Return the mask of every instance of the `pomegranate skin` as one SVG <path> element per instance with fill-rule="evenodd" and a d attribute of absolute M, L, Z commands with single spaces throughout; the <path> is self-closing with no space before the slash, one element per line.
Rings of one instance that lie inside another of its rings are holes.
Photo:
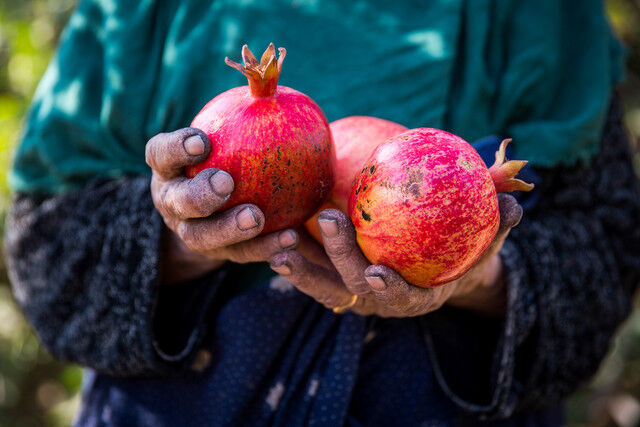
<path fill-rule="evenodd" d="M 348 203 L 355 178 L 362 168 L 364 163 L 378 146 L 390 137 L 397 135 L 409 129 L 404 126 L 394 122 L 374 117 L 364 116 L 350 116 L 331 122 L 330 127 L 333 137 L 337 160 L 335 185 L 329 198 L 345 213 L 348 208 Z"/>
<path fill-rule="evenodd" d="M 322 242 L 322 239 L 317 222 L 318 215 L 322 210 L 330 208 L 338 209 L 345 213 L 348 213 L 348 204 L 354 180 L 365 162 L 377 147 L 387 139 L 409 129 L 404 126 L 391 121 L 369 116 L 349 116 L 330 123 L 336 155 L 335 184 L 328 200 L 320 208 L 305 224 L 308 231 L 317 241 Z"/>
<path fill-rule="evenodd" d="M 206 104 L 194 119 L 190 126 L 203 130 L 210 139 L 212 147 L 210 155 L 203 163 L 186 168 L 186 175 L 191 178 L 206 168 L 217 168 L 228 172 L 234 180 L 235 188 L 222 210 L 244 203 L 256 204 L 265 214 L 265 223 L 262 234 L 285 228 L 301 226 L 328 197 L 334 182 L 335 154 L 328 122 L 323 112 L 313 100 L 304 94 L 288 87 L 276 85 L 284 53 L 283 49 L 276 69 L 275 50 L 271 44 L 259 64 L 245 45 L 243 53 L 245 68 L 228 60 L 230 64 L 247 75 L 250 85 L 231 89 L 217 96 Z"/>
<path fill-rule="evenodd" d="M 477 152 L 463 139 L 447 132 L 435 129 L 421 128 L 405 132 L 388 140 L 374 151 L 354 183 L 349 204 L 349 215 L 356 229 L 358 244 L 371 263 L 385 265 L 397 271 L 408 282 L 419 287 L 435 287 L 459 278 L 477 262 L 495 237 L 499 224 L 498 198 L 492 175 Z"/>

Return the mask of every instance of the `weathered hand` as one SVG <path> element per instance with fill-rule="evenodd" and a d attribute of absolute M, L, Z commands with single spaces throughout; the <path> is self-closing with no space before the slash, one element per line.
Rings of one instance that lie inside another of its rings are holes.
<path fill-rule="evenodd" d="M 301 291 L 329 308 L 345 306 L 353 300 L 353 295 L 358 295 L 355 305 L 349 309 L 361 315 L 376 315 L 384 317 L 405 317 L 421 315 L 437 309 L 445 303 L 488 315 L 499 316 L 505 312 L 506 294 L 502 278 L 502 265 L 498 252 L 511 229 L 519 223 L 523 210 L 512 196 L 499 194 L 500 227 L 492 244 L 477 264 L 468 272 L 457 280 L 435 288 L 421 288 L 409 284 L 391 268 L 381 265 L 371 265 L 364 256 L 357 245 L 353 225 L 342 212 L 332 209 L 325 210 L 318 217 L 326 255 L 303 256 L 301 252 L 312 253 L 306 246 L 311 244 L 309 239 L 302 239 L 298 250 L 289 250 L 277 253 L 270 260 L 272 269 L 283 276 Z"/>
<path fill-rule="evenodd" d="M 168 228 L 163 235 L 164 254 L 163 265 L 163 278 L 165 282 L 175 282 L 195 277 L 218 267 L 227 260 L 242 263 L 268 260 L 271 255 L 286 248 L 295 247 L 298 235 L 290 229 L 257 237 L 263 229 L 265 217 L 256 205 L 243 204 L 218 212 L 227 201 L 234 188 L 233 179 L 227 172 L 213 168 L 203 170 L 191 180 L 184 175 L 184 167 L 199 163 L 207 157 L 211 149 L 210 141 L 201 130 L 190 128 L 184 128 L 174 132 L 158 134 L 149 140 L 146 146 L 146 161 L 153 171 L 151 191 L 154 204 Z"/>

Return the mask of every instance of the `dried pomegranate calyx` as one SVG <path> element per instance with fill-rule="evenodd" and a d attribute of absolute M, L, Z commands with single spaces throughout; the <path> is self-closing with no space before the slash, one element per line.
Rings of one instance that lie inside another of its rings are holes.
<path fill-rule="evenodd" d="M 278 48 L 279 55 L 277 59 L 274 44 L 270 44 L 263 54 L 259 63 L 246 44 L 242 47 L 242 54 L 244 66 L 225 57 L 225 63 L 230 66 L 238 70 L 246 76 L 248 80 L 252 95 L 255 97 L 269 97 L 275 94 L 277 87 L 278 79 L 282 69 L 282 65 L 286 54 L 286 49 L 282 48 Z"/>
<path fill-rule="evenodd" d="M 534 184 L 528 183 L 514 177 L 528 162 L 524 160 L 512 160 L 510 161 L 506 159 L 506 148 L 512 139 L 506 139 L 501 142 L 499 149 L 495 154 L 495 163 L 489 168 L 489 172 L 494 182 L 497 193 L 516 191 L 530 191 L 534 188 Z"/>

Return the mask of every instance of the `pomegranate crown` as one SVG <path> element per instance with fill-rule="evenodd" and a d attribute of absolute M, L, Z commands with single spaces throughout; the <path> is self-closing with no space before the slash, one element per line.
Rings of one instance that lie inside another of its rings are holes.
<path fill-rule="evenodd" d="M 495 163 L 489 168 L 489 172 L 494 182 L 497 193 L 516 191 L 531 191 L 534 187 L 534 185 L 515 178 L 517 174 L 528 162 L 524 160 L 517 160 L 508 161 L 506 158 L 506 148 L 512 139 L 506 139 L 501 142 L 499 149 L 495 154 Z"/>
<path fill-rule="evenodd" d="M 263 54 L 259 63 L 246 44 L 242 47 L 242 55 L 244 66 L 225 57 L 225 63 L 230 66 L 238 70 L 247 77 L 252 95 L 255 97 L 269 97 L 274 95 L 276 91 L 278 80 L 286 53 L 285 48 L 278 48 L 279 56 L 276 60 L 275 45 L 271 42 Z"/>

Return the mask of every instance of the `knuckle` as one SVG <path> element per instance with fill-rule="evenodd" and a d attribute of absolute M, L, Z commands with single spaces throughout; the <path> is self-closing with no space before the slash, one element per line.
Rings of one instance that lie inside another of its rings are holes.
<path fill-rule="evenodd" d="M 148 166 L 149 166 L 153 169 L 155 169 L 155 144 L 153 140 L 152 138 L 145 146 L 145 160 Z"/>
<path fill-rule="evenodd" d="M 327 293 L 324 293 L 319 296 L 318 301 L 326 307 L 329 308 L 333 308 L 339 306 L 340 306 L 340 302 L 336 295 Z"/>
<path fill-rule="evenodd" d="M 198 218 L 207 217 L 213 213 L 212 205 L 214 200 L 206 194 L 200 191 L 198 187 L 194 187 L 187 181 L 174 181 L 172 185 L 166 185 L 164 190 L 161 194 L 161 200 L 164 205 L 176 215 L 184 219 L 197 217 Z"/>
<path fill-rule="evenodd" d="M 167 192 L 169 191 L 169 187 L 170 186 L 166 185 L 152 192 L 152 198 L 158 209 L 163 212 L 166 212 L 168 207 L 166 202 L 167 196 Z"/>
<path fill-rule="evenodd" d="M 166 148 L 161 150 L 156 150 L 155 153 L 154 160 L 157 170 L 161 170 L 164 171 L 172 169 L 172 165 L 174 162 L 174 158 L 170 154 Z"/>
<path fill-rule="evenodd" d="M 192 250 L 197 252 L 201 250 L 200 245 L 200 240 L 192 227 L 183 222 L 181 222 L 178 227 L 178 235 L 188 248 Z"/>
<path fill-rule="evenodd" d="M 190 189 L 188 189 L 184 195 L 184 204 L 187 206 L 191 216 L 201 217 L 205 217 L 211 214 L 210 204 L 204 196 Z"/>
<path fill-rule="evenodd" d="M 182 211 L 180 203 L 177 202 L 177 196 L 176 191 L 169 186 L 166 186 L 163 190 L 161 196 L 161 200 L 162 204 L 167 211 L 171 212 L 172 215 L 177 216 L 182 216 Z"/>
<path fill-rule="evenodd" d="M 325 249 L 328 255 L 334 258 L 348 258 L 353 252 L 354 247 L 346 242 L 342 241 L 338 241 L 330 244 L 325 247 Z"/>
<path fill-rule="evenodd" d="M 367 293 L 369 290 L 369 286 L 360 276 L 356 276 L 358 277 L 345 278 L 344 282 L 351 291 L 358 294 Z"/>
<path fill-rule="evenodd" d="M 157 164 L 158 157 L 162 155 L 165 150 L 168 133 L 159 133 L 152 137 L 147 143 L 145 147 L 145 157 L 149 165 L 153 167 L 152 164 Z"/>

